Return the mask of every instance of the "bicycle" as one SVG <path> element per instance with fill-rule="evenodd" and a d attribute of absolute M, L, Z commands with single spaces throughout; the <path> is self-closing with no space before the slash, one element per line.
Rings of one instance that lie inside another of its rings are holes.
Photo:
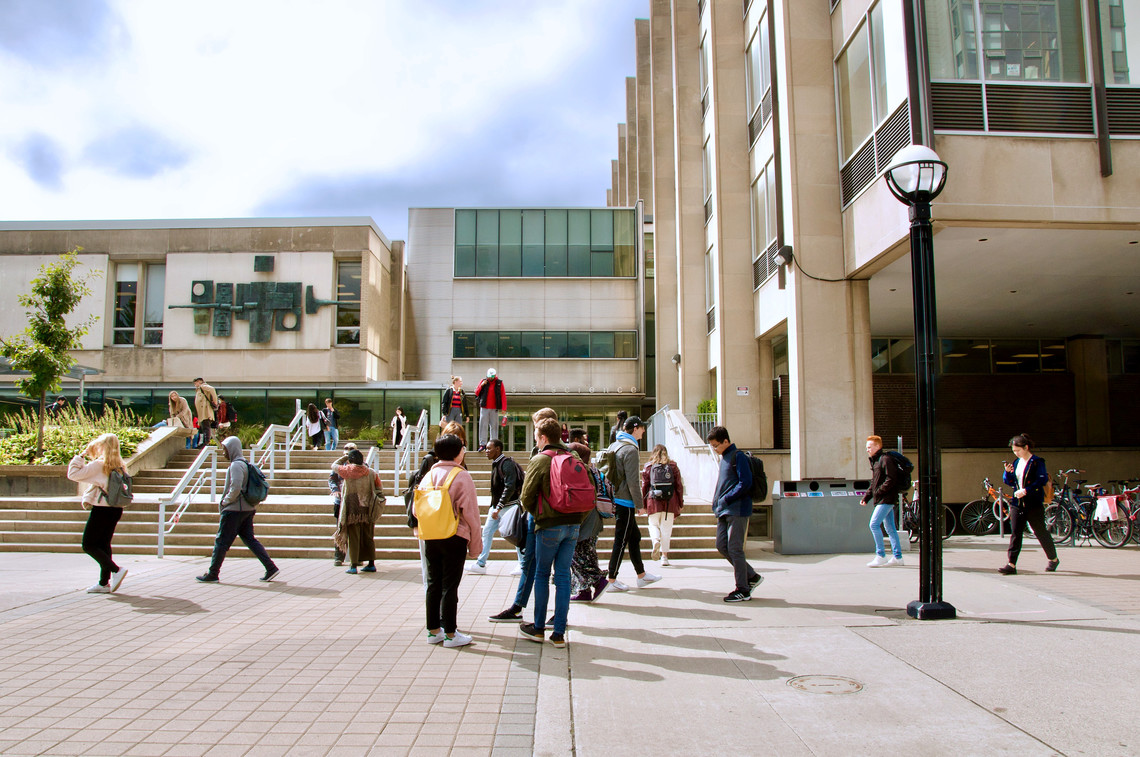
<path fill-rule="evenodd" d="M 963 508 L 960 515 L 961 525 L 966 532 L 972 535 L 979 536 L 993 533 L 997 528 L 1000 521 L 1008 521 L 1009 513 L 1009 498 L 1003 494 L 1001 488 L 996 488 L 991 484 L 990 479 L 985 477 L 982 484 L 986 492 L 986 497 L 968 502 Z"/>
<path fill-rule="evenodd" d="M 912 497 L 903 496 L 900 516 L 901 528 L 909 532 L 909 542 L 914 543 L 919 540 L 920 519 L 917 481 L 916 480 Z M 943 520 L 942 540 L 948 539 L 956 526 L 955 516 L 948 506 L 942 504 Z"/>
<path fill-rule="evenodd" d="M 1076 480 L 1072 487 L 1069 482 L 1070 477 L 1085 471 L 1069 469 L 1058 474 L 1060 489 L 1053 502 L 1045 508 L 1045 523 L 1055 542 L 1059 544 L 1068 541 L 1075 547 L 1079 538 L 1085 544 L 1092 538 L 1106 548 L 1118 548 L 1126 544 L 1131 535 L 1132 518 L 1125 505 L 1125 515 L 1116 519 L 1096 520 L 1095 515 L 1098 494 L 1103 494 L 1104 490 L 1099 484 L 1086 484 L 1084 480 Z M 1088 495 L 1079 494 L 1079 488 L 1087 489 Z"/>
<path fill-rule="evenodd" d="M 1138 505 L 1137 501 L 1140 497 L 1140 478 L 1135 477 L 1130 479 L 1124 479 L 1110 480 L 1108 483 L 1112 494 L 1123 495 L 1125 499 L 1123 504 L 1126 508 L 1127 515 L 1131 522 L 1131 540 L 1140 544 L 1140 527 L 1136 523 Z M 1118 506 L 1122 504 L 1118 499 Z"/>

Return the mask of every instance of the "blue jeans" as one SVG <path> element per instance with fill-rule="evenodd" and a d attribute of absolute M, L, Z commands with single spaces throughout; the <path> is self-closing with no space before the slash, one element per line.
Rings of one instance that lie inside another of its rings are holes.
<path fill-rule="evenodd" d="M 894 557 L 901 560 L 901 545 L 895 522 L 894 504 L 878 504 L 873 511 L 870 522 L 870 529 L 873 535 L 876 555 L 880 557 L 886 557 L 879 525 L 885 525 Z"/>
<path fill-rule="evenodd" d="M 492 547 L 493 536 L 498 530 L 499 525 L 501 521 L 499 518 L 492 518 L 488 511 L 487 520 L 482 531 L 483 548 L 482 552 L 477 559 L 477 564 L 482 567 L 485 567 Z M 516 548 L 516 552 L 521 567 L 523 560 L 521 549 Z"/>
<path fill-rule="evenodd" d="M 522 552 L 521 562 L 522 572 L 519 580 L 519 584 L 514 603 L 518 608 L 524 608 L 528 603 L 535 580 L 535 538 L 534 517 L 527 514 L 527 540 Z"/>
<path fill-rule="evenodd" d="M 325 450 L 328 451 L 337 449 L 339 442 L 339 432 L 337 428 L 331 428 L 325 431 Z"/>
<path fill-rule="evenodd" d="M 555 600 L 553 627 L 553 633 L 564 634 L 570 602 L 570 566 L 577 542 L 580 527 L 576 523 L 545 528 L 536 532 L 536 563 L 534 591 L 535 598 L 534 625 L 537 630 L 544 630 L 550 589 L 550 577 L 552 565 L 554 572 Z"/>

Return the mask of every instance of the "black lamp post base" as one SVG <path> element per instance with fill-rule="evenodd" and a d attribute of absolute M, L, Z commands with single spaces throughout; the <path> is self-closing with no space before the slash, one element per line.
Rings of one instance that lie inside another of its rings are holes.
<path fill-rule="evenodd" d="M 919 600 L 911 601 L 907 606 L 907 612 L 908 616 L 920 620 L 929 620 L 952 619 L 956 619 L 956 610 L 953 605 L 946 602 L 923 602 Z"/>

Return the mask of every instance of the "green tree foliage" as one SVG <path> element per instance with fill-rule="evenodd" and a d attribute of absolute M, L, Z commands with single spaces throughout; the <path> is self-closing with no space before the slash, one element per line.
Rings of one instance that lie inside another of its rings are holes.
<path fill-rule="evenodd" d="M 0 339 L 0 354 L 7 358 L 13 369 L 29 374 L 15 381 L 20 393 L 39 402 L 35 458 L 41 457 L 43 452 L 43 434 L 46 394 L 59 390 L 62 378 L 69 372 L 76 362 L 68 351 L 80 348 L 80 341 L 96 320 L 95 316 L 73 327 L 68 326 L 66 318 L 91 291 L 87 283 L 96 271 L 81 276 L 76 274 L 81 248 L 77 247 L 54 261 L 40 266 L 38 277 L 32 278 L 30 294 L 21 295 L 18 300 L 25 309 L 29 324 L 22 334 Z"/>
<path fill-rule="evenodd" d="M 709 398 L 698 403 L 697 412 L 701 414 L 715 414 L 717 411 L 717 403 L 715 398 Z"/>
<path fill-rule="evenodd" d="M 40 464 L 45 465 L 66 465 L 74 455 L 78 454 L 95 438 L 105 433 L 113 433 L 118 436 L 124 460 L 134 454 L 138 446 L 150 436 L 151 419 L 139 415 L 128 409 L 109 408 L 99 416 L 80 409 L 65 409 L 43 429 L 43 452 L 40 457 L 35 454 L 38 418 L 26 409 L 0 416 L 0 425 L 16 429 L 16 433 L 10 435 L 0 441 L 0 465 Z"/>

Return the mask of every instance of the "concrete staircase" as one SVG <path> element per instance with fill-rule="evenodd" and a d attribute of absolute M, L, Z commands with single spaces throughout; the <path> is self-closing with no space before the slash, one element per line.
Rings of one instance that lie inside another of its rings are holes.
<path fill-rule="evenodd" d="M 340 456 L 339 452 L 292 452 L 288 471 L 278 468 L 270 481 L 270 498 L 257 509 L 256 535 L 274 557 L 331 557 L 331 536 L 335 527 L 327 481 L 330 464 Z M 6 551 L 79 552 L 87 515 L 75 497 L 0 497 L 0 548 Z M 153 554 L 157 547 L 158 501 L 169 495 L 197 455 L 188 450 L 172 457 L 164 469 L 138 473 L 134 480 L 135 504 L 125 511 L 115 533 L 114 551 L 123 554 Z M 407 527 L 402 497 L 392 491 L 394 450 L 381 450 L 379 468 L 389 500 L 383 516 L 376 526 L 377 551 L 382 560 L 418 558 L 418 542 Z M 165 553 L 173 555 L 209 556 L 218 522 L 217 505 L 205 498 L 189 507 L 174 530 L 165 536 Z M 716 521 L 707 502 L 687 501 L 683 516 L 674 524 L 669 555 L 674 558 L 716 557 L 715 542 Z M 467 466 L 475 482 L 484 523 L 490 497 L 490 462 L 480 452 L 467 455 Z M 603 564 L 612 546 L 613 521 L 608 521 L 597 543 Z M 491 559 L 514 559 L 514 550 L 505 541 L 496 538 Z M 642 528 L 645 559 L 649 560 L 648 528 L 644 517 L 638 519 Z M 526 455 L 516 453 L 515 457 L 525 469 Z M 367 442 L 360 445 L 367 455 Z M 239 541 L 234 548 L 244 550 Z"/>

